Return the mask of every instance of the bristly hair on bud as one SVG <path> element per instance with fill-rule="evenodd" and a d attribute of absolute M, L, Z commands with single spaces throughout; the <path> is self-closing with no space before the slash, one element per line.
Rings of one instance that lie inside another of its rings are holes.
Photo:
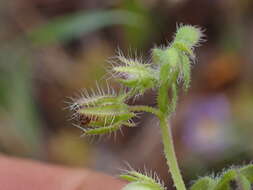
<path fill-rule="evenodd" d="M 176 68 L 180 60 L 179 61 L 179 57 L 178 52 L 176 48 L 155 48 L 153 49 L 152 50 L 152 59 L 155 64 L 160 65 L 168 64 L 170 65 L 170 69 Z"/>
<path fill-rule="evenodd" d="M 82 97 L 74 101 L 70 108 L 73 112 L 72 118 L 77 122 L 76 126 L 82 129 L 85 135 L 100 135 L 110 133 L 119 130 L 122 126 L 126 126 L 130 127 L 134 126 L 132 119 L 136 114 L 130 111 L 129 110 L 128 106 L 129 105 L 125 104 L 124 93 L 118 94 L 108 88 L 107 93 L 101 88 L 97 86 L 97 91 L 91 90 L 92 94 L 91 94 L 86 90 Z"/>
<path fill-rule="evenodd" d="M 198 27 L 189 25 L 185 25 L 179 24 L 181 25 L 177 26 L 177 31 L 175 35 L 174 39 L 171 46 L 174 47 L 176 47 L 182 51 L 188 54 L 189 54 L 194 60 L 195 56 L 193 52 L 194 48 L 195 47 L 199 46 L 201 42 L 206 41 L 202 38 L 204 38 L 203 30 Z"/>
<path fill-rule="evenodd" d="M 135 59 L 127 58 L 121 53 L 119 53 L 112 62 L 112 75 L 116 80 L 124 85 L 129 88 L 134 89 L 135 94 L 143 94 L 146 90 L 154 88 L 158 79 L 158 75 L 157 70 L 151 67 L 150 63 L 145 63 L 142 61 L 136 58 Z"/>

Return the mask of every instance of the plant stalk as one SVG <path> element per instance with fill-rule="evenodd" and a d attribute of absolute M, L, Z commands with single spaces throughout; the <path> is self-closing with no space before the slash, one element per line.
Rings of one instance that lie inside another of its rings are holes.
<path fill-rule="evenodd" d="M 167 163 L 168 166 L 171 173 L 174 184 L 177 190 L 186 190 L 186 188 L 180 171 L 177 160 L 174 148 L 173 140 L 170 127 L 166 116 L 162 116 L 160 119 L 160 124 L 162 136 L 162 139 L 164 147 L 164 151 Z"/>

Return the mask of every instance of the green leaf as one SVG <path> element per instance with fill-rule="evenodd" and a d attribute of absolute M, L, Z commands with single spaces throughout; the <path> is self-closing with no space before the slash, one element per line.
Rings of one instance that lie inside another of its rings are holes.
<path fill-rule="evenodd" d="M 113 10 L 109 11 L 99 10 L 89 12 L 80 12 L 69 15 L 62 16 L 54 19 L 46 24 L 40 26 L 34 29 L 27 33 L 28 38 L 36 45 L 46 45 L 51 43 L 55 43 L 60 41 L 64 41 L 81 36 L 107 26 L 120 24 L 138 27 L 142 26 L 142 18 L 140 15 L 126 11 L 122 10 Z"/>
<path fill-rule="evenodd" d="M 218 182 L 214 188 L 214 190 L 230 190 L 230 183 L 231 181 L 236 179 L 237 175 L 237 171 L 233 169 L 230 169 L 221 176 Z"/>
<path fill-rule="evenodd" d="M 252 183 L 253 183 L 253 164 L 250 164 L 250 165 L 243 167 L 238 171 L 243 175 Z"/>
<path fill-rule="evenodd" d="M 190 190 L 207 190 L 211 189 L 211 188 L 215 181 L 211 178 L 209 177 L 204 177 L 199 179 L 191 186 Z"/>
<path fill-rule="evenodd" d="M 239 173 L 238 172 L 238 176 L 236 180 L 238 185 L 238 188 L 241 190 L 251 190 L 251 184 L 249 180 L 243 175 Z"/>

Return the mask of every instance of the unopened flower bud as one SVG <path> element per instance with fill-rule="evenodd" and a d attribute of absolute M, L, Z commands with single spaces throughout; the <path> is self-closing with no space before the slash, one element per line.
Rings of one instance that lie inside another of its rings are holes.
<path fill-rule="evenodd" d="M 119 129 L 122 125 L 131 127 L 135 125 L 130 120 L 136 115 L 128 109 L 128 105 L 124 103 L 124 99 L 120 95 L 112 94 L 104 94 L 94 95 L 91 97 L 87 95 L 79 99 L 73 104 L 74 118 L 78 121 L 79 127 L 81 127 L 87 135 L 96 135 L 110 133 Z"/>
<path fill-rule="evenodd" d="M 194 57 L 193 48 L 199 45 L 200 42 L 203 41 L 203 36 L 204 36 L 201 30 L 201 29 L 198 28 L 193 26 L 187 25 L 183 25 L 185 26 L 180 26 L 177 30 L 172 46 L 177 48 L 184 52 L 185 52 L 193 57 Z"/>
<path fill-rule="evenodd" d="M 165 188 L 163 184 L 159 178 L 155 174 L 156 179 L 154 179 L 151 177 L 145 174 L 140 173 L 136 171 L 129 171 L 125 174 L 122 174 L 120 177 L 130 182 L 132 182 L 125 186 L 122 190 L 165 190 Z"/>
<path fill-rule="evenodd" d="M 118 56 L 118 60 L 124 64 L 122 65 L 113 66 L 114 77 L 120 82 L 126 86 L 132 88 L 136 90 L 136 92 L 141 94 L 145 92 L 148 89 L 150 89 L 154 87 L 156 83 L 157 79 L 157 75 L 156 70 L 150 67 L 150 65 L 141 63 L 137 60 L 129 60 L 121 56 Z"/>

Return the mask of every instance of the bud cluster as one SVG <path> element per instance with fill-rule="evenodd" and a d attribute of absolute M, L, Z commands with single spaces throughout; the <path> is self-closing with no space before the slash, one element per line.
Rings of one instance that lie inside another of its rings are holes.
<path fill-rule="evenodd" d="M 146 90 L 166 87 L 162 97 L 158 97 L 158 107 L 159 105 L 159 99 L 162 100 L 160 104 L 165 107 L 168 103 L 162 101 L 167 95 L 167 91 L 170 87 L 171 91 L 171 101 L 169 107 L 164 109 L 160 108 L 162 112 L 170 113 L 174 111 L 177 103 L 177 97 L 178 81 L 183 81 L 185 90 L 189 87 L 191 71 L 191 61 L 194 56 L 193 49 L 201 40 L 203 35 L 200 29 L 192 26 L 185 25 L 179 27 L 172 43 L 168 47 L 158 48 L 154 48 L 152 51 L 152 61 L 148 63 L 145 63 L 141 60 L 136 58 L 134 59 L 124 57 L 122 53 L 120 53 L 111 61 L 112 65 L 111 72 L 113 77 L 120 83 L 130 89 L 130 91 L 117 94 L 112 90 L 108 90 L 106 94 L 101 88 L 97 87 L 97 93 L 93 92 L 92 96 L 87 92 L 80 98 L 74 101 L 70 108 L 74 112 L 73 116 L 78 122 L 78 126 L 82 128 L 85 134 L 90 135 L 96 135 L 108 133 L 118 130 L 122 125 L 127 126 L 133 126 L 131 119 L 137 115 L 134 112 L 130 110 L 130 106 L 125 103 L 126 99 L 133 96 L 145 94 Z"/>
<path fill-rule="evenodd" d="M 198 46 L 201 41 L 203 36 L 202 32 L 199 28 L 187 25 L 180 25 L 171 44 L 166 47 L 154 48 L 152 51 L 150 62 L 146 63 L 139 59 L 126 58 L 120 53 L 116 58 L 111 60 L 112 65 L 111 72 L 113 77 L 120 83 L 127 87 L 127 91 L 116 93 L 108 87 L 107 93 L 98 87 L 96 93 L 92 91 L 92 95 L 87 92 L 80 98 L 74 101 L 70 108 L 74 113 L 73 118 L 79 122 L 77 126 L 83 130 L 85 135 L 100 135 L 113 132 L 119 130 L 123 126 L 131 127 L 135 125 L 131 120 L 136 116 L 136 112 L 143 111 L 151 113 L 157 116 L 160 122 L 165 155 L 175 186 L 179 190 L 186 190 L 186 188 L 178 166 L 168 123 L 168 118 L 172 112 L 174 112 L 177 104 L 179 84 L 182 80 L 184 89 L 188 89 L 190 83 L 191 69 L 191 62 L 195 60 L 194 47 Z M 120 177 L 131 182 L 122 189 L 124 190 L 164 190 L 166 189 L 160 181 L 158 177 L 153 178 L 135 171 L 129 171 Z M 148 89 L 157 89 L 157 104 L 156 108 L 144 105 L 127 105 L 125 100 L 138 95 L 143 95 Z"/>

